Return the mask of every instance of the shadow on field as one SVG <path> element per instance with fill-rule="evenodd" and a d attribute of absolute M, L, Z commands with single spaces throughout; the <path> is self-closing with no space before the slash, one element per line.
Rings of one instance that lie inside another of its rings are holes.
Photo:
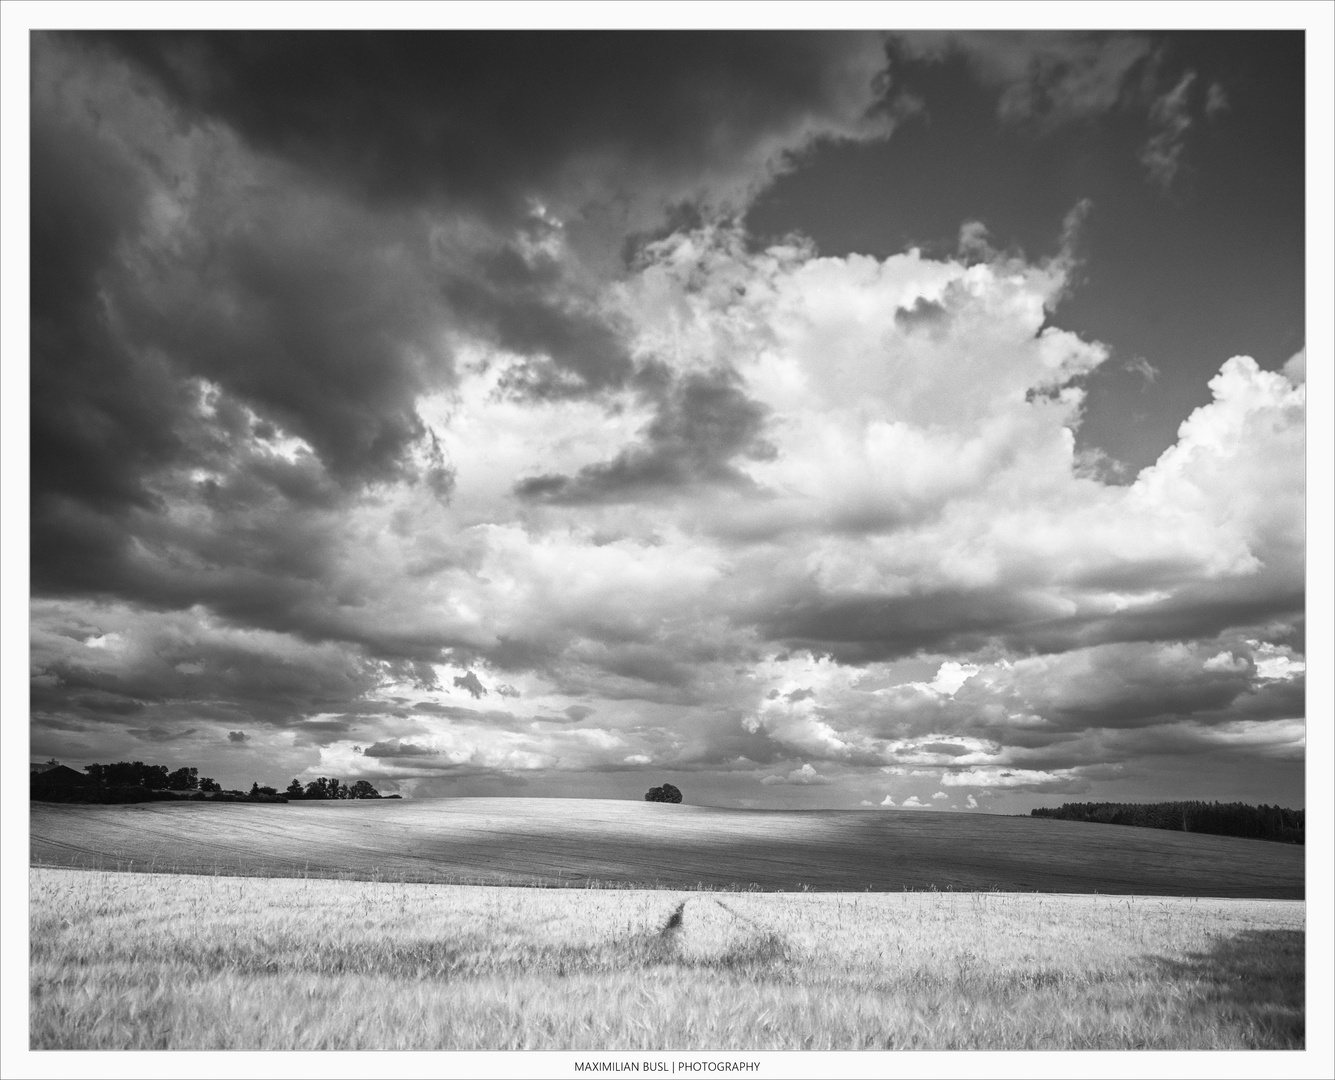
<path fill-rule="evenodd" d="M 786 891 L 1001 891 L 1303 899 L 1305 865 L 1303 847 L 1257 840 L 1038 818 L 880 811 L 756 811 L 611 800 L 497 798 L 390 802 L 375 800 L 272 805 L 156 803 L 133 807 L 30 804 L 30 861 L 32 865 L 199 874 L 357 879 L 487 885 Z"/>
<path fill-rule="evenodd" d="M 1209 1012 L 1240 1028 L 1250 1048 L 1279 1049 L 1302 1049 L 1305 1044 L 1305 932 L 1292 930 L 1249 930 L 1230 937 L 1220 936 L 1211 951 L 1188 954 L 1185 959 L 1152 958 L 1161 975 L 1176 981 L 1194 984 L 1186 1006 L 1194 1012 Z"/>

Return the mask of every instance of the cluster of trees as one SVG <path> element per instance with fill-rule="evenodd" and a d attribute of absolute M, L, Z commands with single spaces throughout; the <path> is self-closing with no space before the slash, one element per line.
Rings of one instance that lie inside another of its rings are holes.
<path fill-rule="evenodd" d="M 82 775 L 53 759 L 33 768 L 31 779 L 31 797 L 49 801 L 113 803 L 123 803 L 186 798 L 226 801 L 284 802 L 294 799 L 378 799 L 383 797 L 367 780 L 359 780 L 350 786 L 324 777 L 303 786 L 295 778 L 285 792 L 253 782 L 249 793 L 239 790 L 226 791 L 212 778 L 199 776 L 196 767 L 183 767 L 170 771 L 166 765 L 151 765 L 138 761 L 87 765 Z"/>
<path fill-rule="evenodd" d="M 332 779 L 321 777 L 303 786 L 295 777 L 283 794 L 290 800 L 333 800 L 356 799 L 379 799 L 383 797 L 367 780 L 359 780 L 350 786 L 342 783 L 336 778 Z"/>
<path fill-rule="evenodd" d="M 88 765 L 82 774 L 53 759 L 32 768 L 30 797 L 47 801 L 110 803 L 129 803 L 190 797 L 201 799 L 221 790 L 220 785 L 208 777 L 199 777 L 196 769 L 188 767 L 170 771 L 166 766 L 146 764 L 140 761 Z"/>
<path fill-rule="evenodd" d="M 147 765 L 141 761 L 121 762 L 108 765 L 94 764 L 86 766 L 84 771 L 95 785 L 108 788 L 131 787 L 141 787 L 151 791 L 192 791 L 217 792 L 223 789 L 210 777 L 199 777 L 197 767 L 183 767 L 171 772 L 163 765 Z"/>
<path fill-rule="evenodd" d="M 1146 804 L 1090 803 L 1067 803 L 1056 809 L 1040 808 L 1031 810 L 1031 816 L 1233 836 L 1300 844 L 1305 844 L 1305 811 L 1266 805 L 1255 806 L 1239 803 L 1211 803 L 1190 801 Z"/>
<path fill-rule="evenodd" d="M 682 796 L 681 791 L 672 784 L 666 783 L 658 787 L 651 788 L 645 795 L 645 801 L 665 803 L 682 803 Z"/>

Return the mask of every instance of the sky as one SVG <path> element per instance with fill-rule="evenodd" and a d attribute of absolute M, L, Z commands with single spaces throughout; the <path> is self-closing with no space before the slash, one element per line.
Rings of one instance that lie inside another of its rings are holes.
<path fill-rule="evenodd" d="M 496 795 L 629 798 L 668 781 L 700 805 L 1018 813 L 1067 801 L 1193 799 L 1306 805 L 1304 41 L 1301 32 L 857 33 L 34 34 L 30 50 L 30 760 L 191 764 L 231 788 L 332 776 L 410 797 Z"/>

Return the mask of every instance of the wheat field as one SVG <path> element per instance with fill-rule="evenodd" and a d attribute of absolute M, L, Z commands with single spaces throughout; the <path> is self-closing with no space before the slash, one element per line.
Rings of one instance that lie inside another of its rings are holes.
<path fill-rule="evenodd" d="M 766 893 L 648 890 L 535 889 L 347 880 L 151 874 L 36 868 L 30 870 L 30 1039 L 32 1048 L 482 1049 L 1295 1048 L 1304 1046 L 1303 901 L 997 893 Z"/>
<path fill-rule="evenodd" d="M 765 811 L 594 799 L 465 798 L 461 799 L 300 803 L 281 805 L 154 803 L 118 807 L 31 803 L 30 852 L 33 865 L 265 876 L 330 876 L 461 884 L 637 886 L 860 891 L 946 890 L 1134 894 L 1303 899 L 1305 878 L 1304 848 L 1256 840 L 1036 818 L 869 810 Z"/>

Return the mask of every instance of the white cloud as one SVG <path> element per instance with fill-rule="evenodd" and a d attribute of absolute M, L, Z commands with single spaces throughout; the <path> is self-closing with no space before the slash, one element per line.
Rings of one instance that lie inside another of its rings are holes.
<path fill-rule="evenodd" d="M 1189 93 L 1196 77 L 1195 71 L 1187 71 L 1173 88 L 1156 100 L 1150 110 L 1150 120 L 1156 129 L 1142 149 L 1140 158 L 1152 182 L 1166 190 L 1170 187 L 1181 165 L 1185 147 L 1185 136 L 1192 123 L 1188 109 Z"/>
<path fill-rule="evenodd" d="M 962 772 L 943 774 L 941 782 L 947 786 L 989 788 L 1013 788 L 1035 790 L 1053 789 L 1060 790 L 1079 780 L 1078 772 L 1068 769 L 1047 771 L 1043 770 L 994 767 L 990 768 L 975 767 Z"/>
<path fill-rule="evenodd" d="M 904 808 L 926 808 L 927 804 L 922 803 L 917 796 L 910 796 L 902 802 L 901 806 Z"/>
<path fill-rule="evenodd" d="M 1283 367 L 1283 372 L 1295 385 L 1304 384 L 1306 380 L 1306 352 L 1305 348 L 1297 352 L 1287 360 Z"/>
<path fill-rule="evenodd" d="M 942 664 L 935 677 L 928 687 L 939 694 L 954 695 L 966 681 L 981 669 L 975 664 L 963 664 L 951 661 L 947 661 Z"/>
<path fill-rule="evenodd" d="M 1128 361 L 1123 365 L 1126 370 L 1140 374 L 1147 384 L 1155 384 L 1161 372 L 1146 359 L 1138 356 L 1132 360 Z"/>
<path fill-rule="evenodd" d="M 830 782 L 828 778 L 820 774 L 809 764 L 803 764 L 800 768 L 793 770 L 785 775 L 770 775 L 763 778 L 761 782 L 766 785 L 784 784 L 795 785 L 827 784 Z"/>
<path fill-rule="evenodd" d="M 1306 668 L 1305 662 L 1294 658 L 1288 650 L 1267 642 L 1248 641 L 1253 650 L 1253 658 L 1259 678 L 1270 680 L 1291 680 L 1304 673 Z"/>
<path fill-rule="evenodd" d="M 896 806 L 895 800 L 888 794 L 882 801 L 880 805 L 890 807 Z"/>
<path fill-rule="evenodd" d="M 1194 733 L 1201 743 L 1231 749 L 1245 749 L 1255 755 L 1271 758 L 1283 758 L 1302 761 L 1306 745 L 1306 722 L 1300 718 L 1287 718 L 1282 720 L 1254 721 L 1241 720 L 1211 727 L 1197 727 Z"/>
<path fill-rule="evenodd" d="M 938 791 L 932 795 L 932 801 L 938 801 L 946 800 L 950 797 L 943 791 Z"/>
<path fill-rule="evenodd" d="M 1291 679 L 1304 672 L 1306 667 L 1305 662 L 1292 660 L 1284 655 L 1257 661 L 1257 672 L 1259 677 L 1266 679 Z"/>

